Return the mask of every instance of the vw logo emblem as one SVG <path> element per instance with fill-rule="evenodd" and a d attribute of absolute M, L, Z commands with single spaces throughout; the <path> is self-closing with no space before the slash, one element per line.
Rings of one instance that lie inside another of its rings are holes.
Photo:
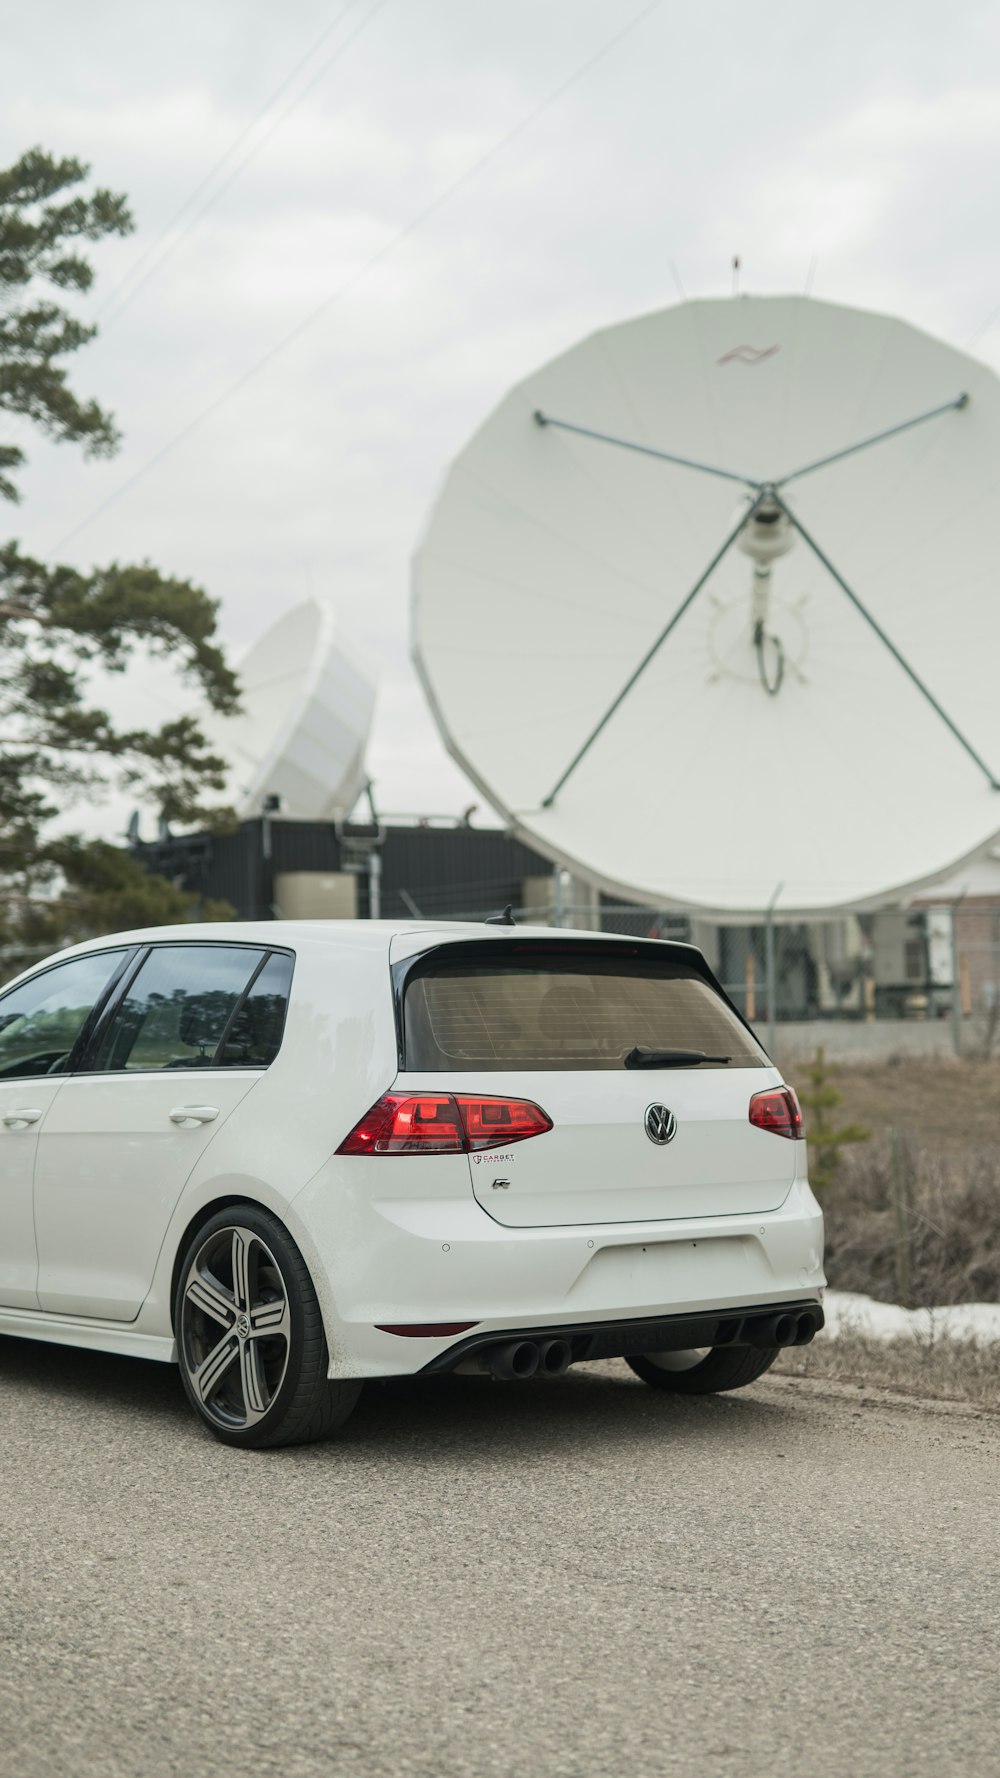
<path fill-rule="evenodd" d="M 676 1134 L 677 1122 L 675 1115 L 662 1104 L 651 1104 L 646 1110 L 644 1120 L 645 1131 L 650 1140 L 658 1145 L 664 1145 L 670 1142 Z"/>

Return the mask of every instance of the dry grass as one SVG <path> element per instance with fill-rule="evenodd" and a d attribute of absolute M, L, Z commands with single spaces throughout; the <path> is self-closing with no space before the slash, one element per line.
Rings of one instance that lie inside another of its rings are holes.
<path fill-rule="evenodd" d="M 916 1307 L 976 1301 L 1000 1301 L 1000 1062 L 969 1061 L 954 1063 L 903 1060 L 875 1066 L 843 1065 L 832 1070 L 832 1082 L 844 1098 L 833 1114 L 834 1123 L 860 1122 L 872 1131 L 871 1140 L 845 1149 L 837 1177 L 821 1196 L 826 1219 L 828 1277 L 832 1287 Z"/>
<path fill-rule="evenodd" d="M 845 1100 L 835 1113 L 836 1122 L 860 1122 L 879 1136 L 893 1127 L 904 1131 L 912 1141 L 942 1154 L 997 1146 L 1000 1141 L 1000 1061 L 899 1059 L 880 1064 L 863 1063 L 837 1064 L 832 1071 L 832 1081 Z M 807 1086 L 803 1063 L 788 1063 L 785 1076 L 798 1088 Z"/>
<path fill-rule="evenodd" d="M 782 1354 L 773 1368 L 777 1374 L 860 1384 L 912 1395 L 966 1403 L 989 1411 L 1000 1412 L 1000 1343 L 939 1337 L 930 1342 L 909 1336 L 883 1341 L 848 1331 L 834 1338 L 822 1335 L 806 1348 L 793 1348 Z"/>
<path fill-rule="evenodd" d="M 837 1178 L 822 1195 L 827 1237 L 827 1271 L 831 1287 L 915 1307 L 1000 1300 L 1000 1062 L 899 1060 L 880 1065 L 846 1064 L 832 1070 L 832 1081 L 844 1098 L 833 1114 L 834 1123 L 860 1122 L 872 1131 L 872 1140 L 845 1149 Z M 929 1339 L 909 1335 L 888 1341 L 849 1331 L 782 1354 L 775 1368 L 779 1373 L 876 1387 L 910 1395 L 952 1400 L 1000 1413 L 1000 1343 L 939 1336 Z M 804 1071 L 791 1066 L 787 1077 L 806 1085 Z"/>
<path fill-rule="evenodd" d="M 845 1155 L 837 1178 L 823 1195 L 827 1240 L 827 1272 L 831 1286 L 914 1307 L 1000 1300 L 1000 1148 L 942 1153 L 908 1138 L 901 1138 L 895 1154 L 885 1139 L 862 1145 Z"/>

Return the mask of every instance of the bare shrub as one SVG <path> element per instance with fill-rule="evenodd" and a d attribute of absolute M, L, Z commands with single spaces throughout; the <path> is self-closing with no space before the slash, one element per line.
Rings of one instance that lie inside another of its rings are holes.
<path fill-rule="evenodd" d="M 823 1196 L 827 1239 L 827 1270 L 831 1287 L 897 1302 L 906 1294 L 908 1308 L 1000 1299 L 1000 1149 L 943 1153 L 900 1136 L 894 1157 L 889 1141 L 881 1141 L 844 1155 L 838 1175 Z"/>

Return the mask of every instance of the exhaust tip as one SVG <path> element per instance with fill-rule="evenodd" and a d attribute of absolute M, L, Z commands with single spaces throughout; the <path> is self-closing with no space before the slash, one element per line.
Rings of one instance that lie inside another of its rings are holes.
<path fill-rule="evenodd" d="M 571 1361 L 571 1350 L 568 1340 L 557 1338 L 542 1343 L 539 1348 L 538 1368 L 540 1374 L 551 1377 L 563 1376 Z"/>
<path fill-rule="evenodd" d="M 787 1313 L 749 1318 L 746 1323 L 745 1336 L 749 1344 L 761 1349 L 780 1348 L 793 1344 L 796 1338 L 798 1323 L 798 1316 Z"/>
<path fill-rule="evenodd" d="M 539 1349 L 536 1342 L 526 1340 L 508 1342 L 485 1350 L 480 1354 L 479 1361 L 481 1367 L 495 1377 L 503 1380 L 526 1379 L 534 1375 L 539 1365 Z"/>
<path fill-rule="evenodd" d="M 524 1341 L 515 1343 L 509 1348 L 511 1373 L 515 1378 L 526 1378 L 534 1375 L 539 1365 L 539 1351 L 534 1342 Z"/>

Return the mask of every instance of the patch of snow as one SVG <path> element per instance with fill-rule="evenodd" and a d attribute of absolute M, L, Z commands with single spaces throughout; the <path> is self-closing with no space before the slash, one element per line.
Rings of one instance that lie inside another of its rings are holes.
<path fill-rule="evenodd" d="M 908 1335 L 926 1343 L 944 1337 L 1000 1342 L 1000 1303 L 975 1303 L 909 1310 L 859 1294 L 827 1290 L 824 1300 L 826 1331 L 835 1337 L 841 1332 L 852 1331 L 879 1339 L 890 1339 Z"/>

